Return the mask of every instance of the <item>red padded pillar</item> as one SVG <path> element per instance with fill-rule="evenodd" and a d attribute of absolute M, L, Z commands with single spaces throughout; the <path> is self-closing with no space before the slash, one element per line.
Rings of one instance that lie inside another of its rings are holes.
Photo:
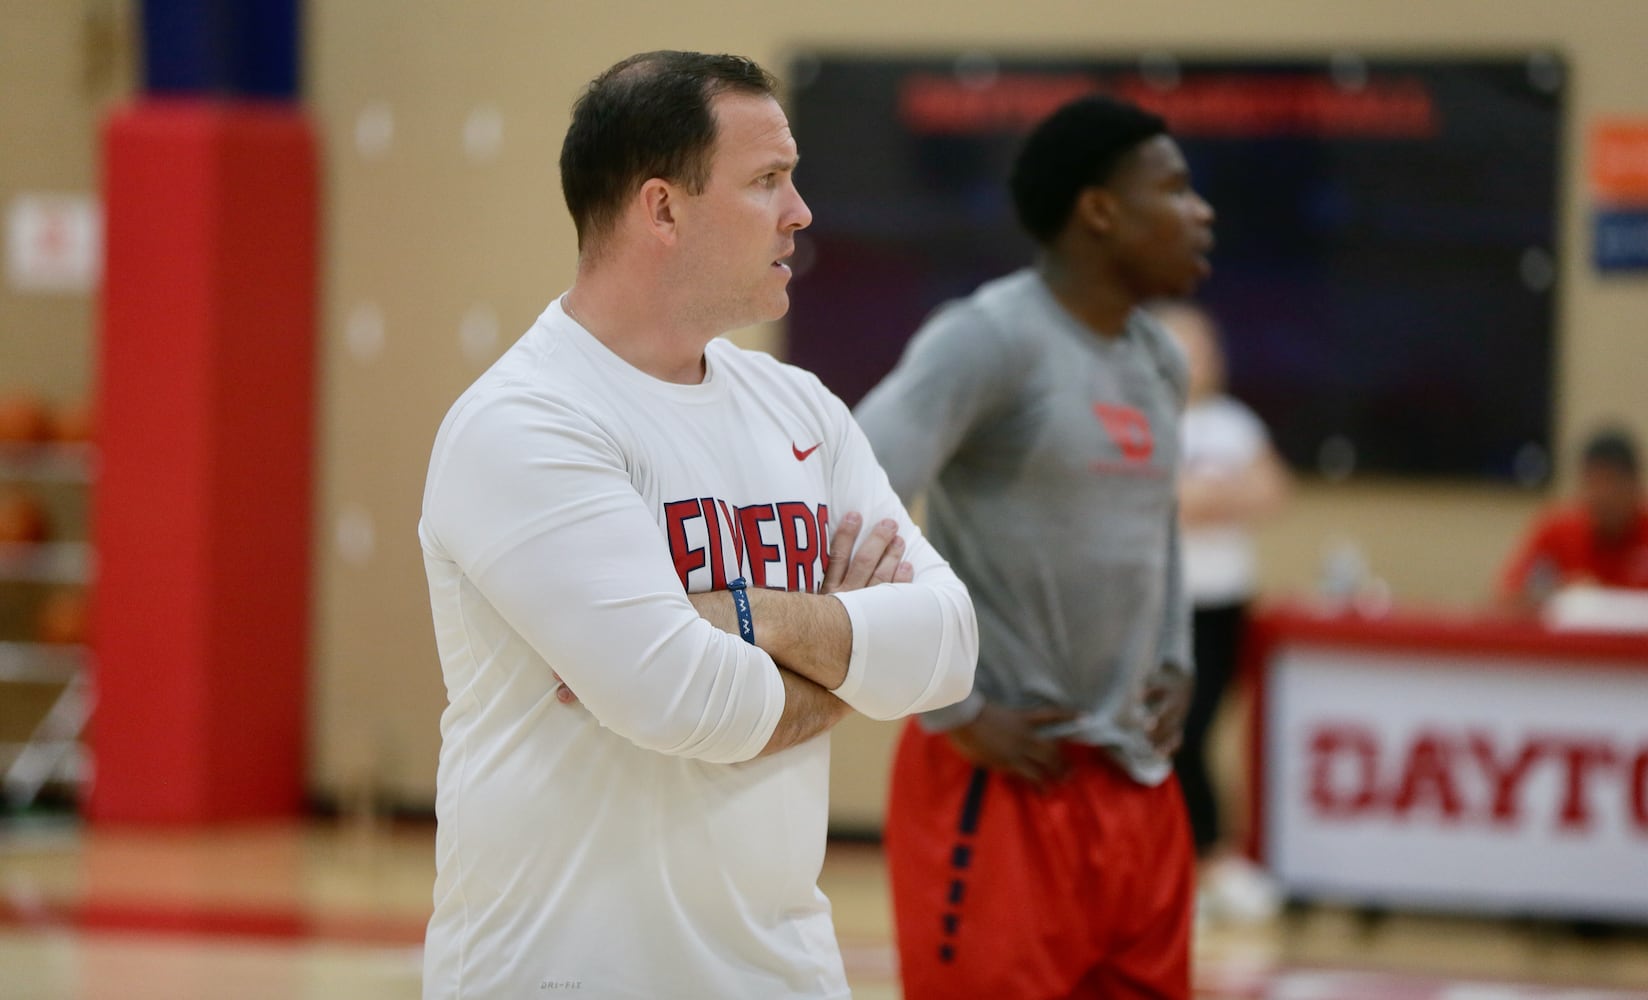
<path fill-rule="evenodd" d="M 101 459 L 92 513 L 97 586 L 92 632 L 96 697 L 90 735 L 94 769 L 87 814 L 95 821 L 201 822 L 297 815 L 303 801 L 310 566 L 317 246 L 317 182 L 313 133 L 298 107 L 198 100 L 148 100 L 113 115 L 104 132 L 107 257 L 102 301 L 98 403 Z"/>

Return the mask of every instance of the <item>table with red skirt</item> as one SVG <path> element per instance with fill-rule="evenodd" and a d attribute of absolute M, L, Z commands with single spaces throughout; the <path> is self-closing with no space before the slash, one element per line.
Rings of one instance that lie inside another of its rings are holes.
<path fill-rule="evenodd" d="M 1648 922 L 1648 632 L 1555 631 L 1529 619 L 1393 609 L 1370 614 L 1298 603 L 1264 606 L 1254 618 L 1243 655 L 1254 689 L 1251 742 L 1252 848 L 1290 898 L 1380 907 Z"/>

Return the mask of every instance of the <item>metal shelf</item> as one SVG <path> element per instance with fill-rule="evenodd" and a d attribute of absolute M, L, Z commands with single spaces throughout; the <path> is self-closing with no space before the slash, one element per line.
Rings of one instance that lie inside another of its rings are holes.
<path fill-rule="evenodd" d="M 22 808 L 34 801 L 43 786 L 53 780 L 64 780 L 81 786 L 89 772 L 89 757 L 80 741 L 91 706 L 91 658 L 84 647 L 0 641 L 0 684 L 57 684 L 61 686 L 50 707 L 25 740 L 0 743 L 0 793 L 11 808 Z"/>
<path fill-rule="evenodd" d="M 90 583 L 93 570 L 93 552 L 88 542 L 50 542 L 46 543 L 18 543 L 0 544 L 0 581 L 71 585 Z"/>
<path fill-rule="evenodd" d="M 89 484 L 94 480 L 98 453 L 93 445 L 81 443 L 46 443 L 32 444 L 0 441 L 0 481 L 47 483 Z"/>
<path fill-rule="evenodd" d="M 68 683 L 83 675 L 90 663 L 90 653 L 83 645 L 56 645 L 28 642 L 0 641 L 0 684 L 11 683 L 32 684 Z"/>
<path fill-rule="evenodd" d="M 49 781 L 64 780 L 81 787 L 89 773 L 89 755 L 79 741 L 90 709 L 90 653 L 84 646 L 0 641 L 0 685 L 16 684 L 59 685 L 49 710 L 23 742 L 0 742 L 0 795 L 13 809 L 29 805 Z M 86 486 L 95 480 L 98 452 L 89 444 L 0 442 L 0 482 Z M 89 584 L 93 570 L 93 551 L 86 541 L 0 544 L 0 581 L 59 585 Z"/>

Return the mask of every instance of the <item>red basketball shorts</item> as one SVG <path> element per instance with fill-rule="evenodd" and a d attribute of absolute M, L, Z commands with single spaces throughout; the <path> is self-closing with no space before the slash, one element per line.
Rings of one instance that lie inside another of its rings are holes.
<path fill-rule="evenodd" d="M 959 755 L 944 735 L 927 734 L 913 721 L 907 725 L 897 750 L 885 836 L 906 1000 L 1094 998 L 1098 1000 L 1186 1000 L 1190 995 L 1189 947 L 1194 905 L 1194 855 L 1177 778 L 1156 787 L 1141 786 L 1119 769 L 1102 749 L 1067 743 L 1068 776 L 1043 792 L 1014 777 L 980 768 Z"/>

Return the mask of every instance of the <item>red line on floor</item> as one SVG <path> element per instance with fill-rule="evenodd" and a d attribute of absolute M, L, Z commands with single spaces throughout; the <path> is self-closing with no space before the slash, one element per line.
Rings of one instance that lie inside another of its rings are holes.
<path fill-rule="evenodd" d="M 365 915 L 319 914 L 292 909 L 244 907 L 219 907 L 90 901 L 73 904 L 49 903 L 21 903 L 15 900 L 0 900 L 0 926 L 36 929 L 70 929 L 89 932 L 134 932 L 175 935 L 408 946 L 422 944 L 425 922 Z"/>

